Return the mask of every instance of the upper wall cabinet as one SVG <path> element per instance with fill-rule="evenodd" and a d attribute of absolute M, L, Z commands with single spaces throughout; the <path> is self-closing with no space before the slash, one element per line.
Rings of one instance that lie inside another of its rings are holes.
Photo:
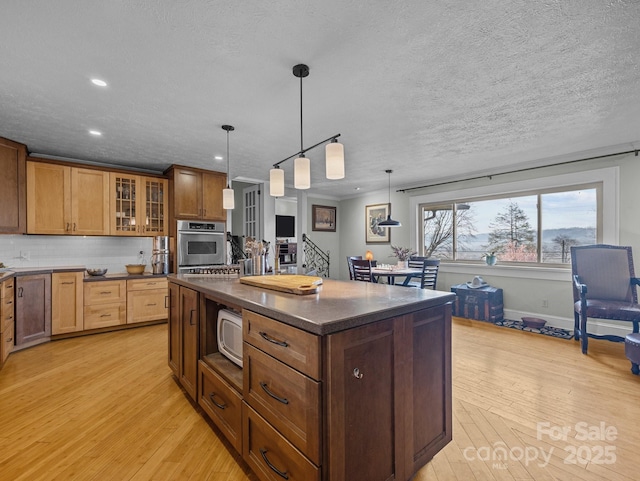
<path fill-rule="evenodd" d="M 177 166 L 173 166 L 166 172 L 169 177 L 171 184 L 172 193 L 173 217 L 179 220 L 188 220 L 193 219 L 226 221 L 226 214 L 222 204 L 222 192 L 226 184 L 226 174 L 218 172 L 206 171 Z"/>
<path fill-rule="evenodd" d="M 26 232 L 26 211 L 25 178 L 26 149 L 24 145 L 0 138 L 0 181 L 0 224 L 0 233 L 17 234 L 22 234 Z"/>
<path fill-rule="evenodd" d="M 168 217 L 168 183 L 166 179 L 113 172 L 110 175 L 111 192 L 110 197 L 110 235 L 138 236 L 166 235 L 168 231 L 167 227 Z"/>
<path fill-rule="evenodd" d="M 109 235 L 109 173 L 97 170 L 37 161 L 27 161 L 27 233 L 32 234 Z"/>

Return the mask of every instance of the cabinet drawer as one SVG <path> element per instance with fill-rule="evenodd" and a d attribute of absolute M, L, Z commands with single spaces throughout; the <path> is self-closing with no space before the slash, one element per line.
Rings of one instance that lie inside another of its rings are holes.
<path fill-rule="evenodd" d="M 243 313 L 243 339 L 258 348 L 297 370 L 317 380 L 320 380 L 320 337 L 245 309 Z"/>
<path fill-rule="evenodd" d="M 84 285 L 84 306 L 92 306 L 95 304 L 106 304 L 126 301 L 126 283 L 125 279 L 120 281 L 107 281 L 85 282 Z"/>
<path fill-rule="evenodd" d="M 272 481 L 281 481 L 285 479 L 292 481 L 320 481 L 321 470 L 312 463 L 259 415 L 243 401 L 243 458 L 258 476 L 261 480 Z"/>
<path fill-rule="evenodd" d="M 199 373 L 200 377 L 198 399 L 198 403 L 223 433 L 238 452 L 242 452 L 241 423 L 241 407 L 242 399 L 239 393 L 203 362 L 199 360 Z"/>
<path fill-rule="evenodd" d="M 168 289 L 168 282 L 166 278 L 155 278 L 151 279 L 135 279 L 127 280 L 127 291 L 137 290 L 160 289 Z"/>
<path fill-rule="evenodd" d="M 131 291 L 127 293 L 127 323 L 143 322 L 168 318 L 168 289 L 163 289 Z"/>
<path fill-rule="evenodd" d="M 13 299 L 14 295 L 15 278 L 12 278 L 3 282 L 2 283 L 1 289 L 0 291 L 0 295 L 3 300 L 10 299 L 8 298 Z"/>
<path fill-rule="evenodd" d="M 13 324 L 0 333 L 0 364 L 3 364 L 6 360 L 10 352 L 12 352 L 15 343 L 14 328 Z"/>
<path fill-rule="evenodd" d="M 126 314 L 125 303 L 111 303 L 113 304 L 108 304 L 84 307 L 84 330 L 120 325 L 126 323 Z"/>
<path fill-rule="evenodd" d="M 289 367 L 245 342 L 244 349 L 244 365 L 243 372 L 244 399 L 295 446 L 299 449 L 315 463 L 320 465 L 321 451 L 320 412 L 321 406 L 320 383 Z"/>
<path fill-rule="evenodd" d="M 7 329 L 10 326 L 14 326 L 14 311 L 13 304 L 8 308 L 6 305 L 2 307 L 2 318 L 0 322 L 0 331 Z"/>

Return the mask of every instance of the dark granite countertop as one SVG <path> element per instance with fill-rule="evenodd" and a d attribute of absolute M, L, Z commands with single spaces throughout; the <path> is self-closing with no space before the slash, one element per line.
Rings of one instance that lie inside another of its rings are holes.
<path fill-rule="evenodd" d="M 392 317 L 443 304 L 454 300 L 456 295 L 450 292 L 437 291 L 382 284 L 325 279 L 318 293 L 309 295 L 297 295 L 241 284 L 239 279 L 224 279 L 209 277 L 186 276 L 181 274 L 169 274 L 169 280 L 183 286 L 196 290 L 217 300 L 248 309 L 318 335 L 325 335 Z"/>
<path fill-rule="evenodd" d="M 4 268 L 0 270 L 0 281 L 16 277 L 37 274 L 55 273 L 64 272 L 82 272 L 87 270 L 85 266 L 55 266 L 53 267 L 36 267 L 14 268 Z M 114 280 L 131 279 L 163 278 L 167 277 L 166 274 L 154 274 L 147 272 L 141 274 L 131 275 L 125 272 L 121 273 L 108 273 L 104 276 L 91 276 L 84 272 L 84 281 L 88 282 Z"/>

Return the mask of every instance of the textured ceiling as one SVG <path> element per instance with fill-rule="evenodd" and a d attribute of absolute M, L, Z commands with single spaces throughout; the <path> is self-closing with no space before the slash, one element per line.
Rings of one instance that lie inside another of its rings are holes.
<path fill-rule="evenodd" d="M 343 197 L 387 187 L 386 169 L 393 168 L 392 187 L 405 187 L 553 162 L 586 152 L 630 150 L 638 146 L 640 102 L 640 2 L 633 0 L 485 0 L 473 3 L 467 0 L 346 1 L 252 0 L 229 2 L 206 0 L 3 0 L 0 18 L 0 136 L 27 144 L 30 152 L 162 171 L 172 163 L 224 171 L 227 164 L 212 157 L 226 154 L 226 133 L 219 127 L 227 122 L 237 128 L 230 136 L 231 177 L 267 180 L 270 165 L 296 153 L 300 146 L 299 81 L 290 71 L 296 63 L 308 63 L 311 73 L 304 81 L 304 147 L 340 132 L 345 146 L 346 179 L 331 182 L 324 178 L 323 148 L 312 150 L 312 193 Z M 92 76 L 107 80 L 108 88 L 100 89 L 90 83 Z M 292 183 L 292 161 L 284 162 L 287 183 Z M 103 131 L 103 137 L 90 137 L 88 128 Z"/>

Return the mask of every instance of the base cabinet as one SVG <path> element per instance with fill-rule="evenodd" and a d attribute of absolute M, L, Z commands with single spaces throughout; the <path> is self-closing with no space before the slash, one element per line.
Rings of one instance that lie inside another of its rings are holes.
<path fill-rule="evenodd" d="M 20 349 L 48 341 L 51 335 L 51 274 L 39 274 L 22 276 L 15 279 L 15 348 Z"/>
<path fill-rule="evenodd" d="M 170 301 L 169 314 L 169 365 L 185 390 L 193 400 L 197 401 L 199 347 L 199 295 L 197 291 L 170 283 L 169 288 Z"/>
<path fill-rule="evenodd" d="M 15 279 L 11 278 L 3 282 L 0 287 L 0 366 L 4 364 L 8 356 L 13 349 L 15 342 L 14 292 L 15 288 Z"/>
<path fill-rule="evenodd" d="M 52 328 L 51 335 L 65 334 L 84 330 L 83 313 L 83 272 L 52 273 L 52 297 L 51 301 L 52 313 L 51 318 Z"/>
<path fill-rule="evenodd" d="M 198 403 L 243 457 L 260 480 L 267 481 L 293 480 L 332 481 L 358 480 L 375 481 L 407 481 L 452 439 L 451 394 L 451 305 L 447 303 L 323 336 L 316 335 L 247 309 L 242 309 L 243 362 L 240 381 L 230 382 L 229 361 L 217 351 L 217 331 L 214 327 L 218 312 L 222 308 L 232 308 L 209 293 L 202 293 L 171 283 L 169 363 L 187 392 L 197 389 Z M 192 360 L 198 360 L 199 376 L 195 381 Z"/>
<path fill-rule="evenodd" d="M 127 280 L 127 324 L 165 319 L 168 317 L 168 303 L 167 282 L 166 277 L 162 279 L 143 279 Z"/>
<path fill-rule="evenodd" d="M 114 281 L 84 282 L 84 330 L 116 326 L 126 323 L 126 280 L 112 280 Z"/>

